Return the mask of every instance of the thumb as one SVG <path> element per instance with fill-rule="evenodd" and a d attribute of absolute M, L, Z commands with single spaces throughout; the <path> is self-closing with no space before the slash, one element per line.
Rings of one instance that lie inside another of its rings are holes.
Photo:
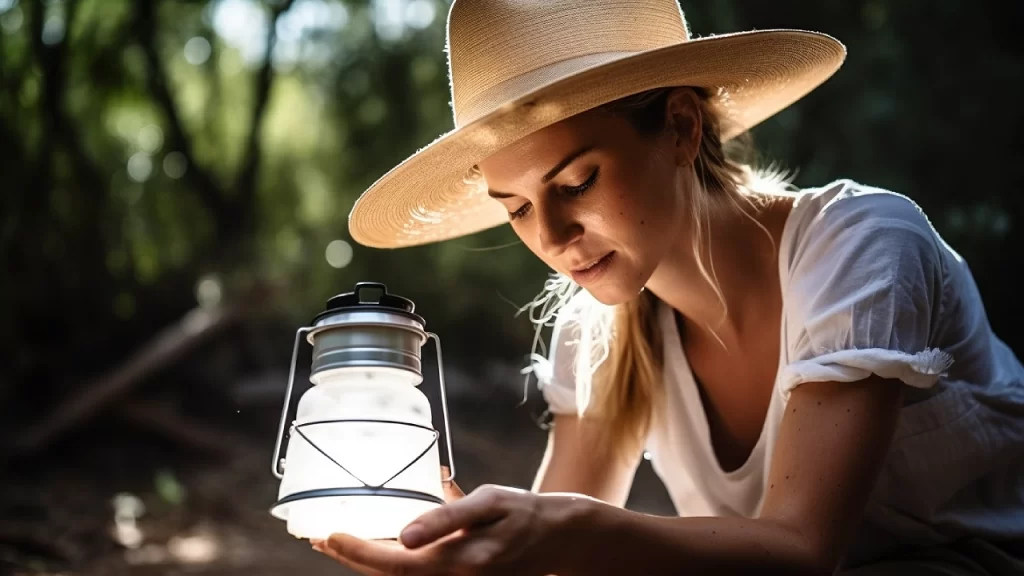
<path fill-rule="evenodd" d="M 426 512 L 405 527 L 399 537 L 399 541 L 407 548 L 418 548 L 449 535 L 461 529 L 467 529 L 490 523 L 499 520 L 507 514 L 507 508 L 497 488 L 489 487 L 477 491 L 472 495 Z"/>
<path fill-rule="evenodd" d="M 450 503 L 465 497 L 466 495 L 456 483 L 450 480 L 446 481 L 444 480 L 450 477 L 450 468 L 442 465 L 441 468 L 441 474 L 445 501 Z"/>

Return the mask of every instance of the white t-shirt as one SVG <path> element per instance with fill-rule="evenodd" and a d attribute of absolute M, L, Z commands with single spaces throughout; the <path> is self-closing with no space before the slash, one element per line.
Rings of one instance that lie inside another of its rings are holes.
<path fill-rule="evenodd" d="M 700 396 L 685 355 L 671 308 L 663 303 L 658 314 L 664 337 L 665 416 L 649 435 L 646 449 L 680 516 L 757 516 L 762 503 L 773 449 L 790 391 L 805 382 L 825 381 L 854 382 L 874 374 L 907 384 L 906 400 L 885 466 L 868 504 L 860 532 L 845 558 L 854 565 L 908 547 L 942 544 L 969 535 L 995 540 L 1024 540 L 1024 368 L 1010 349 L 992 333 L 967 263 L 941 239 L 917 205 L 904 196 L 842 180 L 827 187 L 800 192 L 786 222 L 780 243 L 779 269 L 783 298 L 779 370 L 762 434 L 747 461 L 735 471 L 723 472 L 714 453 Z M 552 413 L 576 413 L 573 315 L 558 318 L 552 339 L 551 378 L 541 387 Z"/>

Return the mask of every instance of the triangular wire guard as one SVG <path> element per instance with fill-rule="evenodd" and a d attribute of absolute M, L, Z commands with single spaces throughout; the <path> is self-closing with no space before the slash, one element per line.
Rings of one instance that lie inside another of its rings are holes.
<path fill-rule="evenodd" d="M 416 424 L 406 422 L 387 420 L 357 419 L 338 419 L 309 422 L 300 424 L 293 424 L 292 429 L 311 446 L 335 465 L 351 476 L 366 488 L 382 488 L 404 472 L 423 457 L 437 442 L 440 434 L 437 430 Z M 307 427 L 325 424 L 338 424 L 341 423 L 366 423 L 393 424 L 419 428 L 431 432 L 433 437 L 424 450 L 399 470 L 382 483 L 375 485 L 366 482 L 360 478 L 313 442 L 301 429 Z"/>

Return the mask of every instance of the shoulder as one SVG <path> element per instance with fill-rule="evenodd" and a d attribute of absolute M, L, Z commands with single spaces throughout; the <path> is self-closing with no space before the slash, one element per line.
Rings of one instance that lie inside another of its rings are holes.
<path fill-rule="evenodd" d="M 815 332 L 820 339 L 855 338 L 858 346 L 870 344 L 877 347 L 877 342 L 889 338 L 896 331 L 903 340 L 919 339 L 931 331 L 946 304 L 952 265 L 952 252 L 941 239 L 920 207 L 905 195 L 844 180 L 820 189 L 805 191 L 796 199 L 780 250 L 780 267 L 786 323 L 803 331 Z"/>
<path fill-rule="evenodd" d="M 905 264 L 941 267 L 946 246 L 919 205 L 905 195 L 849 180 L 840 180 L 823 187 L 804 190 L 796 198 L 780 247 L 780 263 L 791 276 L 810 269 L 838 269 L 854 263 L 869 269 Z"/>
<path fill-rule="evenodd" d="M 779 248 L 788 356 L 794 364 L 786 368 L 783 390 L 788 390 L 804 381 L 854 381 L 874 372 L 887 378 L 896 377 L 913 386 L 929 387 L 951 361 L 945 353 L 932 351 L 946 304 L 951 250 L 945 245 L 919 206 L 904 195 L 846 180 L 799 194 Z"/>
<path fill-rule="evenodd" d="M 885 189 L 866 185 L 850 180 L 840 180 L 823 187 L 804 190 L 795 199 L 790 222 L 795 241 L 807 237 L 831 237 L 839 235 L 848 237 L 853 234 L 878 233 L 885 234 L 889 232 L 913 234 L 933 242 L 937 235 L 929 219 L 919 205 L 905 195 Z"/>

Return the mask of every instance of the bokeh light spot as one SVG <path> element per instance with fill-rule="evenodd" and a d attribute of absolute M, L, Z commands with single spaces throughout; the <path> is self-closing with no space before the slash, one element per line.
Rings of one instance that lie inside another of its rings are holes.
<path fill-rule="evenodd" d="M 138 144 L 141 150 L 151 154 L 159 150 L 163 143 L 163 132 L 159 127 L 153 124 L 148 124 L 139 131 L 137 138 Z"/>
<path fill-rule="evenodd" d="M 205 38 L 199 36 L 191 38 L 187 41 L 184 47 L 184 56 L 187 62 L 193 65 L 200 65 L 206 62 L 210 57 L 212 50 L 209 41 Z"/>
<path fill-rule="evenodd" d="M 24 19 L 23 13 L 20 8 L 14 6 L 14 8 L 0 15 L 0 28 L 2 28 L 5 33 L 12 34 L 17 32 L 20 28 Z"/>
<path fill-rule="evenodd" d="M 166 155 L 163 160 L 163 170 L 168 177 L 175 179 L 180 178 L 185 174 L 187 167 L 187 161 L 185 157 L 181 152 L 173 151 Z"/>
<path fill-rule="evenodd" d="M 360 106 L 357 113 L 360 120 L 366 125 L 376 125 L 384 118 L 387 112 L 387 107 L 385 102 L 380 98 L 376 96 L 372 96 L 364 101 Z"/>
<path fill-rule="evenodd" d="M 199 304 L 203 308 L 211 308 L 216 306 L 220 303 L 222 296 L 222 290 L 220 282 L 214 276 L 206 276 L 197 283 L 196 290 L 196 298 Z"/>
<path fill-rule="evenodd" d="M 329 265 L 338 269 L 343 268 L 351 262 L 353 255 L 353 251 L 352 247 L 348 242 L 339 239 L 329 243 L 324 254 Z"/>
<path fill-rule="evenodd" d="M 436 15 L 436 11 L 433 3 L 429 0 L 413 0 L 405 6 L 404 21 L 411 27 L 415 29 L 424 29 L 432 24 Z"/>
<path fill-rule="evenodd" d="M 46 20 L 41 34 L 41 38 L 44 44 L 51 45 L 57 44 L 63 40 L 65 35 L 65 26 L 64 17 L 55 15 L 50 17 Z"/>
<path fill-rule="evenodd" d="M 152 170 L 152 160 L 149 154 L 144 152 L 137 152 L 130 157 L 127 164 L 127 171 L 130 178 L 137 182 L 145 182 L 150 177 Z"/>

